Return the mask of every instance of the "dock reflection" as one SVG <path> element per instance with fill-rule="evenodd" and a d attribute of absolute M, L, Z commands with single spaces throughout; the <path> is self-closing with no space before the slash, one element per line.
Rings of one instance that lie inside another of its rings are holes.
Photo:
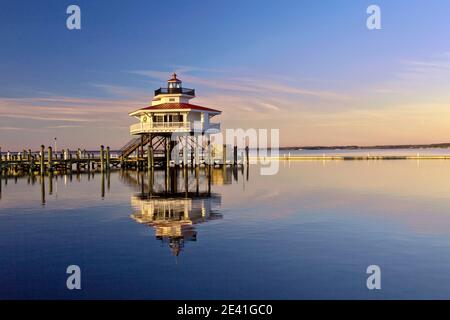
<path fill-rule="evenodd" d="M 131 204 L 133 211 L 130 217 L 138 223 L 146 225 L 154 230 L 156 239 L 167 245 L 174 256 L 178 256 L 184 249 L 186 242 L 197 241 L 198 233 L 195 225 L 214 220 L 222 219 L 222 215 L 219 211 L 221 203 L 221 194 L 212 191 L 212 186 L 230 184 L 237 180 L 238 174 L 233 168 L 210 168 L 182 169 L 172 168 L 166 171 L 132 172 L 122 171 L 121 176 L 122 180 L 135 188 L 138 192 L 131 196 Z"/>
<path fill-rule="evenodd" d="M 244 185 L 249 175 L 247 166 L 246 173 L 242 166 L 208 167 L 184 168 L 170 167 L 165 170 L 157 169 L 147 171 L 125 170 L 108 171 L 103 173 L 87 172 L 57 174 L 50 172 L 42 175 L 32 174 L 20 174 L 11 175 L 0 173 L 0 202 L 11 180 L 15 186 L 20 180 L 30 185 L 35 185 L 40 194 L 40 204 L 45 207 L 49 201 L 54 201 L 58 199 L 58 181 L 62 182 L 64 190 L 71 184 L 97 183 L 99 187 L 99 194 L 101 198 L 106 200 L 113 195 L 110 192 L 111 184 L 119 181 L 132 188 L 131 203 L 132 208 L 131 217 L 134 221 L 151 227 L 155 234 L 155 238 L 168 245 L 174 255 L 178 256 L 183 249 L 186 242 L 197 240 L 198 234 L 196 225 L 223 218 L 219 210 L 222 198 L 221 194 L 214 190 L 214 186 L 226 185 L 239 182 Z M 69 192 L 65 191 L 62 196 L 61 201 L 70 198 Z"/>

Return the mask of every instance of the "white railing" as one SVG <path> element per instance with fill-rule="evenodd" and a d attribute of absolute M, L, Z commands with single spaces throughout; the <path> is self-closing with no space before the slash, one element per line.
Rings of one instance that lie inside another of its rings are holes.
<path fill-rule="evenodd" d="M 190 128 L 190 123 L 180 122 L 155 122 L 151 123 L 140 123 L 134 124 L 130 126 L 130 130 L 131 134 L 135 133 L 144 132 L 169 132 L 174 131 L 178 129 L 185 130 L 189 130 Z"/>
<path fill-rule="evenodd" d="M 130 133 L 133 134 L 143 133 L 150 132 L 164 132 L 185 131 L 190 131 L 192 125 L 192 129 L 197 130 L 211 129 L 220 131 L 220 123 L 209 123 L 208 129 L 202 126 L 198 127 L 197 125 L 192 124 L 188 122 L 153 122 L 151 123 L 140 123 L 134 124 L 130 126 Z"/>

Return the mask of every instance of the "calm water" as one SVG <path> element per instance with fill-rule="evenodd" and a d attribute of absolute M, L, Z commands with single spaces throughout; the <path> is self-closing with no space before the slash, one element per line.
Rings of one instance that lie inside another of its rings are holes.
<path fill-rule="evenodd" d="M 190 170 L 186 179 L 183 172 L 166 176 L 164 172 L 156 171 L 153 178 L 147 174 L 115 172 L 106 177 L 99 174 L 61 177 L 2 179 L 0 207 L 0 298 L 51 298 L 190 299 L 249 298 L 256 299 L 357 298 L 368 299 L 391 298 L 450 298 L 450 161 L 431 160 L 419 161 L 399 161 L 280 162 L 280 172 L 274 176 L 261 176 L 257 165 L 250 166 L 249 172 L 216 169 L 209 175 L 200 170 L 198 180 Z M 66 267 L 72 264 L 80 265 L 82 272 L 82 291 L 66 290 Z M 382 289 L 376 292 L 366 289 L 366 267 L 372 264 L 380 265 L 382 272 Z"/>

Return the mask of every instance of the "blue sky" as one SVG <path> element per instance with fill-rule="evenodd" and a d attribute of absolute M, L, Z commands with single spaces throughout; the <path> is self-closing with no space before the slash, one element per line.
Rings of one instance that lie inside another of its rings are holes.
<path fill-rule="evenodd" d="M 0 143 L 4 149 L 28 148 L 50 143 L 54 135 L 68 148 L 80 145 L 93 148 L 102 143 L 118 148 L 129 139 L 128 127 L 133 121 L 126 113 L 149 104 L 155 88 L 162 86 L 171 72 L 177 71 L 185 86 L 197 88 L 198 97 L 193 102 L 222 110 L 223 128 L 280 128 L 281 145 L 423 143 L 450 141 L 450 132 L 444 119 L 450 120 L 450 99 L 448 87 L 450 83 L 450 2 L 438 0 L 422 1 L 324 1 L 229 1 L 127 1 L 8 1 L 2 0 L 0 7 Z M 382 30 L 370 31 L 366 28 L 366 8 L 371 4 L 380 5 L 382 15 Z M 70 31 L 66 27 L 66 9 L 72 3 L 81 7 L 82 29 Z"/>

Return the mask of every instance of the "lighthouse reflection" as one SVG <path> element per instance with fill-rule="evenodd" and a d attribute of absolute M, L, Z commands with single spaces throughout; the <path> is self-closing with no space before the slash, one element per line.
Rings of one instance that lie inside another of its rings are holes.
<path fill-rule="evenodd" d="M 123 171 L 121 176 L 124 181 L 140 191 L 131 197 L 131 203 L 133 211 L 130 217 L 138 223 L 146 225 L 154 230 L 155 238 L 169 247 L 173 255 L 178 256 L 184 249 L 186 243 L 197 241 L 198 237 L 196 225 L 223 218 L 219 210 L 221 203 L 221 195 L 211 190 L 213 185 L 231 184 L 239 175 L 231 168 L 209 168 L 183 169 L 170 168 L 169 170 L 142 172 L 131 172 Z"/>
<path fill-rule="evenodd" d="M 130 217 L 137 222 L 154 228 L 155 237 L 163 243 L 167 243 L 173 254 L 177 257 L 184 247 L 185 241 L 197 241 L 197 231 L 194 229 L 196 224 L 203 223 L 208 221 L 222 218 L 221 214 L 214 211 L 214 207 L 220 206 L 220 196 L 214 195 L 208 198 L 176 198 L 158 197 L 144 198 L 137 196 L 132 197 L 131 202 L 134 212 Z"/>

